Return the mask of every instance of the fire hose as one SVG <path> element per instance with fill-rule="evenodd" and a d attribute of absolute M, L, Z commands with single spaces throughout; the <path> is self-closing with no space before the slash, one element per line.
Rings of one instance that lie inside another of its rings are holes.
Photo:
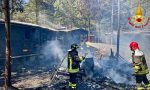
<path fill-rule="evenodd" d="M 51 82 L 50 80 L 50 85 L 52 83 L 59 69 L 66 58 L 68 54 L 65 55 L 65 56 L 61 61 L 58 66 L 52 74 L 50 78 Z"/>
<path fill-rule="evenodd" d="M 55 77 L 59 70 L 59 69 L 65 60 L 68 55 L 68 52 L 63 59 L 61 61 L 58 66 L 52 74 L 50 78 L 51 82 L 50 80 L 50 85 L 52 83 Z M 79 45 L 79 47 L 83 44 L 85 43 L 85 41 Z M 86 55 L 85 54 L 85 56 L 86 56 Z"/>
<path fill-rule="evenodd" d="M 56 69 L 52 74 L 50 78 L 51 82 L 50 80 L 50 85 L 52 83 L 59 70 L 59 69 L 62 65 L 64 61 L 68 55 L 67 53 L 65 56 L 61 61 Z M 85 58 L 88 54 L 89 53 L 85 53 L 85 57 L 84 55 Z"/>

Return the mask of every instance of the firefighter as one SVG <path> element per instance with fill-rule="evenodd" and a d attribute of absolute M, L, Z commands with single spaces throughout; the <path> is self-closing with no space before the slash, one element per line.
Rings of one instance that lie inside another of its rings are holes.
<path fill-rule="evenodd" d="M 80 66 L 80 62 L 86 58 L 82 56 L 80 58 L 78 55 L 77 47 L 78 48 L 80 47 L 76 44 L 72 44 L 71 46 L 71 50 L 68 51 L 68 70 L 70 78 L 69 83 L 69 89 L 74 90 L 76 90 L 76 80 L 77 74 L 79 71 Z"/>
<path fill-rule="evenodd" d="M 134 42 L 131 42 L 129 46 L 130 46 L 131 51 L 133 51 L 132 56 L 133 67 L 135 78 L 136 78 L 137 90 L 142 90 L 145 88 L 141 86 L 142 82 L 144 83 L 146 88 L 149 90 L 150 90 L 150 82 L 148 80 L 146 75 L 149 73 L 148 68 L 144 54 L 139 48 L 138 43 L 133 41 Z"/>

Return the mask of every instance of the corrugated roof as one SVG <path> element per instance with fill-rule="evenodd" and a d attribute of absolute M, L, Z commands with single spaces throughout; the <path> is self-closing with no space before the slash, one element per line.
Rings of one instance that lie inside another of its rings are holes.
<path fill-rule="evenodd" d="M 67 28 L 61 29 L 56 29 L 48 27 L 46 27 L 35 24 L 23 22 L 11 20 L 11 23 L 24 25 L 36 27 L 39 27 L 47 29 L 53 31 L 58 31 L 59 32 L 60 31 L 67 32 L 75 30 L 76 30 L 80 29 L 75 27 L 68 29 Z M 4 22 L 4 20 L 2 19 L 0 19 L 0 22 Z"/>

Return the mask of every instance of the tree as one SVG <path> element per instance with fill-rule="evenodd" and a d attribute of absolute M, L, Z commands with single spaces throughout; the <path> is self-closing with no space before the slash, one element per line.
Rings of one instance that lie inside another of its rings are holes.
<path fill-rule="evenodd" d="M 10 38 L 10 12 L 12 13 L 16 11 L 21 11 L 21 12 L 23 11 L 22 7 L 21 7 L 17 5 L 21 5 L 16 3 L 19 3 L 17 2 L 22 0 L 15 0 L 16 1 L 12 0 L 11 4 L 10 1 L 11 0 L 1 0 L 0 5 L 1 3 L 1 5 L 0 9 L 2 14 L 2 10 L 3 11 L 5 18 L 4 16 L 5 22 L 5 30 L 6 44 L 6 55 L 5 70 L 5 90 L 10 90 L 8 89 L 12 87 L 11 80 L 11 53 Z"/>
<path fill-rule="evenodd" d="M 8 90 L 9 87 L 11 87 L 11 57 L 9 56 L 11 56 L 10 41 L 10 12 L 9 8 L 10 10 L 9 5 L 9 0 L 4 0 L 4 7 L 5 21 L 5 26 L 6 40 L 6 56 L 5 71 L 5 90 Z"/>

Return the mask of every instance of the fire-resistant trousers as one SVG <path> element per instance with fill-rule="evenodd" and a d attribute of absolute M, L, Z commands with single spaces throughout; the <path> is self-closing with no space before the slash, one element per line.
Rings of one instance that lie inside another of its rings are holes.
<path fill-rule="evenodd" d="M 72 89 L 76 89 L 76 83 L 77 73 L 70 73 L 69 76 L 70 76 L 69 85 Z"/>
<path fill-rule="evenodd" d="M 136 79 L 136 83 L 142 83 L 142 81 L 145 85 L 149 84 L 149 82 L 147 78 L 146 74 L 142 74 L 144 75 L 135 75 Z"/>

